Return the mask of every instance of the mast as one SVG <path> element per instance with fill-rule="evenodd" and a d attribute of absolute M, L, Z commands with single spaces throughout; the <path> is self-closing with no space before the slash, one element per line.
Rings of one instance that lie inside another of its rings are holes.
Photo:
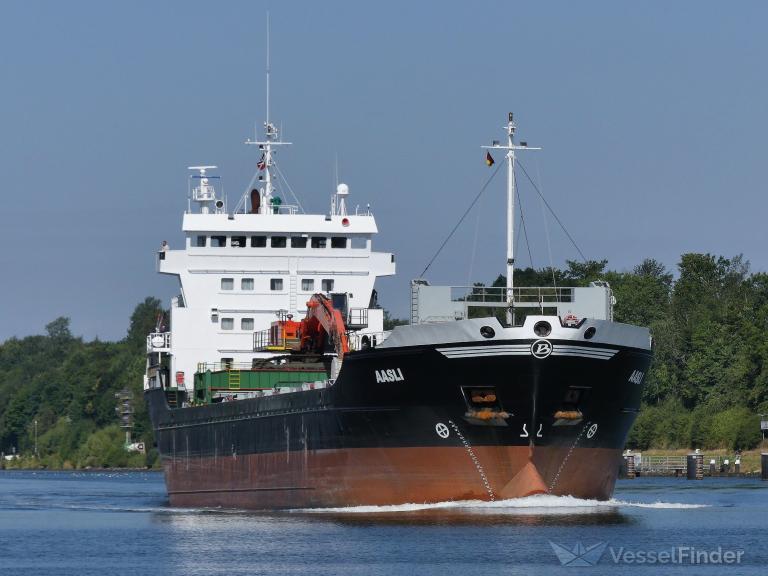
<path fill-rule="evenodd" d="M 507 168 L 508 172 L 507 177 L 507 240 L 506 263 L 506 288 L 507 310 L 507 323 L 511 325 L 514 321 L 514 236 L 515 178 L 515 154 L 513 141 L 516 127 L 513 120 L 513 113 L 510 111 L 506 128 L 508 137 Z"/>
<path fill-rule="evenodd" d="M 266 118 L 264 123 L 265 135 L 264 140 L 246 140 L 246 144 L 258 146 L 262 153 L 257 164 L 257 169 L 264 172 L 264 176 L 258 179 L 264 182 L 264 186 L 260 190 L 260 201 L 259 214 L 267 214 L 271 212 L 274 188 L 272 168 L 273 164 L 273 147 L 292 144 L 280 140 L 278 130 L 270 120 L 270 75 L 271 71 L 270 62 L 270 27 L 269 14 L 267 11 L 267 30 L 266 69 Z"/>
<path fill-rule="evenodd" d="M 514 138 L 516 127 L 512 112 L 508 113 L 508 121 L 505 127 L 507 134 L 507 145 L 505 146 L 494 140 L 491 146 L 481 146 L 486 149 L 506 150 L 507 170 L 507 235 L 506 258 L 506 292 L 507 312 L 506 316 L 507 324 L 512 325 L 514 321 L 514 230 L 516 186 L 515 173 L 515 163 L 516 159 L 515 152 L 519 150 L 540 150 L 540 147 L 529 147 L 526 142 L 522 142 L 518 145 L 514 144 Z"/>

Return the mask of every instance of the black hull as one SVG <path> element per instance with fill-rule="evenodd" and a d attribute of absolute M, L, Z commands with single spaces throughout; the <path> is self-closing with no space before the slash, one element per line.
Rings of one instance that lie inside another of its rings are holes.
<path fill-rule="evenodd" d="M 605 346 L 578 345 L 585 353 L 542 358 L 527 355 L 453 353 L 459 346 L 375 349 L 347 354 L 339 377 L 332 387 L 188 408 L 169 409 L 162 389 L 151 389 L 146 394 L 172 504 L 186 506 L 288 507 L 387 504 L 473 498 L 490 500 L 544 492 L 602 499 L 611 497 L 624 441 L 640 407 L 641 380 L 651 361 L 650 351 L 611 345 L 613 356 L 600 355 Z M 501 417 L 478 418 L 468 397 L 472 389 L 489 388 L 497 398 L 494 408 Z M 532 340 L 494 343 L 487 350 L 498 350 L 506 346 L 530 347 Z M 553 346 L 573 347 L 573 342 L 552 340 Z M 581 417 L 572 416 L 576 407 Z"/>

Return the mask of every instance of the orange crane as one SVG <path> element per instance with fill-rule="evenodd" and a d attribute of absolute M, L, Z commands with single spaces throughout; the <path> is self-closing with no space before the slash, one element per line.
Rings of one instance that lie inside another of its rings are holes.
<path fill-rule="evenodd" d="M 344 354 L 349 353 L 349 345 L 346 333 L 346 327 L 342 313 L 334 307 L 330 299 L 322 294 L 314 294 L 307 303 L 307 315 L 302 321 L 299 331 L 300 337 L 300 347 L 302 351 L 309 351 L 320 353 L 324 350 L 327 338 L 330 338 L 339 360 L 343 359 Z"/>

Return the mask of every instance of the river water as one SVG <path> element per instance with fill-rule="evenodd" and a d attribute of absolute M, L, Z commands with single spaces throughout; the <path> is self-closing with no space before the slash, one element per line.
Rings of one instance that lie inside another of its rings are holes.
<path fill-rule="evenodd" d="M 755 479 L 704 479 L 642 478 L 619 481 L 613 501 L 600 503 L 565 497 L 540 496 L 500 502 L 387 507 L 253 513 L 232 511 L 175 509 L 168 506 L 161 474 L 152 472 L 30 472 L 0 471 L 0 576 L 9 575 L 173 575 L 222 574 L 376 575 L 617 574 L 703 574 L 762 575 L 768 573 L 768 483 Z"/>

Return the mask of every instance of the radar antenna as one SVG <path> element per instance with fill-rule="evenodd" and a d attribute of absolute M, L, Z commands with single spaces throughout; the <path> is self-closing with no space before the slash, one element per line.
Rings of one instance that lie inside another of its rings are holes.
<path fill-rule="evenodd" d="M 217 166 L 209 165 L 203 166 L 189 166 L 188 169 L 199 172 L 190 176 L 190 180 L 199 180 L 199 184 L 193 187 L 190 195 L 192 200 L 198 203 L 202 214 L 208 214 L 210 210 L 210 205 L 213 204 L 216 213 L 220 213 L 224 211 L 225 207 L 223 201 L 217 197 L 215 189 L 210 180 L 215 179 L 220 179 L 220 177 L 207 174 L 207 170 L 217 169 Z"/>

